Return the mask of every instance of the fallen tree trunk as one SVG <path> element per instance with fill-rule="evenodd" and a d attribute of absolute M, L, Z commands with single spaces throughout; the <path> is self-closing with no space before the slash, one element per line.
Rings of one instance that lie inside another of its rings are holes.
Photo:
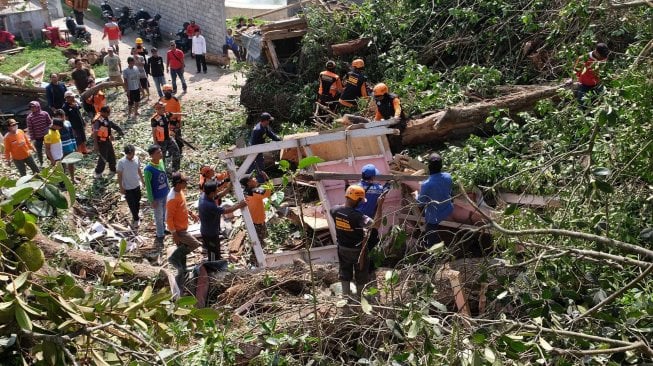
<path fill-rule="evenodd" d="M 0 85 L 0 94 L 19 95 L 27 95 L 31 96 L 45 94 L 45 88 L 13 85 Z"/>
<path fill-rule="evenodd" d="M 512 94 L 481 102 L 463 106 L 452 107 L 420 119 L 408 121 L 407 126 L 402 135 L 402 143 L 406 146 L 443 141 L 455 138 L 462 138 L 476 132 L 487 131 L 493 127 L 485 123 L 487 116 L 496 109 L 507 109 L 512 113 L 529 110 L 540 100 L 555 96 L 560 88 L 569 86 L 565 85 L 556 85 L 552 86 L 541 86 L 536 89 Z"/>
<path fill-rule="evenodd" d="M 122 83 L 111 81 L 107 82 L 104 82 L 96 85 L 96 86 L 89 88 L 83 92 L 80 96 L 81 96 L 82 100 L 84 100 L 88 98 L 92 95 L 96 93 L 101 90 L 107 89 L 113 87 L 122 87 L 124 83 Z"/>
<path fill-rule="evenodd" d="M 103 256 L 96 253 L 78 250 L 69 248 L 66 244 L 58 243 L 42 235 L 37 235 L 33 240 L 42 250 L 46 258 L 62 257 L 68 260 L 70 270 L 75 274 L 79 274 L 85 272 L 87 276 L 92 276 L 101 277 L 105 269 L 105 262 L 116 262 L 115 258 Z M 168 278 L 173 278 L 167 271 L 160 267 L 156 267 L 143 263 L 133 264 L 134 271 L 133 274 L 126 274 L 119 276 L 126 281 L 130 280 L 145 281 L 155 281 L 154 286 L 158 288 L 162 287 L 169 286 Z"/>
<path fill-rule="evenodd" d="M 345 55 L 352 54 L 367 48 L 370 44 L 372 40 L 371 38 L 360 38 L 362 39 L 351 40 L 343 43 L 331 45 L 331 49 L 333 56 L 340 56 Z"/>

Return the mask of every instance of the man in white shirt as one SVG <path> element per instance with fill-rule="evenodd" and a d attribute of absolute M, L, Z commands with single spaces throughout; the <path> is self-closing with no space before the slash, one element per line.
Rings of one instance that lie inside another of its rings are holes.
<path fill-rule="evenodd" d="M 139 159 L 135 154 L 135 147 L 132 145 L 125 145 L 124 150 L 125 156 L 118 161 L 117 168 L 117 178 L 120 191 L 125 197 L 132 216 L 131 226 L 135 231 L 139 225 L 139 215 L 141 195 L 141 185 L 144 185 L 144 179 Z"/>
<path fill-rule="evenodd" d="M 200 29 L 196 29 L 192 41 L 192 55 L 195 57 L 197 69 L 197 73 L 199 73 L 203 70 L 206 75 L 207 72 L 207 68 L 205 56 L 206 52 L 206 43 L 205 39 L 201 34 Z"/>

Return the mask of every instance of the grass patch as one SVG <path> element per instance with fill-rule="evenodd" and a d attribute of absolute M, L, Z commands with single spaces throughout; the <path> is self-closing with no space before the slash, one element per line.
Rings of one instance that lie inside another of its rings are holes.
<path fill-rule="evenodd" d="M 0 63 L 0 73 L 8 75 L 12 73 L 29 62 L 33 66 L 46 59 L 46 70 L 44 80 L 48 80 L 48 75 L 54 72 L 59 73 L 69 71 L 70 67 L 67 65 L 66 60 L 61 51 L 61 48 L 54 48 L 44 42 L 38 41 L 26 45 L 24 50 L 16 54 L 7 56 L 5 60 Z M 82 47 L 74 44 L 73 48 L 79 49 Z"/>
<path fill-rule="evenodd" d="M 29 62 L 32 66 L 36 66 L 40 61 L 47 60 L 44 81 L 47 82 L 51 73 L 59 73 L 71 71 L 63 54 L 61 48 L 53 48 L 47 43 L 41 41 L 37 41 L 26 45 L 22 52 L 12 55 L 8 55 L 4 61 L 0 62 L 0 73 L 9 75 Z M 102 65 L 96 65 L 93 69 L 97 78 L 104 77 L 108 75 L 106 66 Z M 80 50 L 85 47 L 80 44 L 75 43 L 70 47 Z"/>

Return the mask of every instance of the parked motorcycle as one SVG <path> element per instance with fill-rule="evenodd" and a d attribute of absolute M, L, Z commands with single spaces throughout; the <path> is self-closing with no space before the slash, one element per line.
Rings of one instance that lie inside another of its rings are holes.
<path fill-rule="evenodd" d="M 136 30 L 137 25 L 134 17 L 131 8 L 126 6 L 122 6 L 120 16 L 118 21 L 118 25 L 123 36 L 129 26 L 132 30 Z"/>
<path fill-rule="evenodd" d="M 147 21 L 146 20 L 145 36 L 144 34 L 145 41 L 151 43 L 152 46 L 155 47 L 159 44 L 158 43 L 162 38 L 159 25 L 159 21 L 161 18 L 161 14 L 156 14 L 153 18 Z"/>
<path fill-rule="evenodd" d="M 101 4 L 101 6 L 102 18 L 106 25 L 114 16 L 114 13 L 112 8 L 109 4 L 107 0 L 103 0 Z"/>
<path fill-rule="evenodd" d="M 87 31 L 85 25 L 78 25 L 72 15 L 69 15 L 66 19 L 65 23 L 68 30 L 71 36 L 78 40 L 86 42 L 90 44 L 91 42 L 91 33 Z"/>
<path fill-rule="evenodd" d="M 186 53 L 191 50 L 190 49 L 190 41 L 188 37 L 187 38 L 186 30 L 189 24 L 190 24 L 189 22 L 185 22 L 180 30 L 179 28 L 176 34 L 175 32 L 176 39 L 175 40 L 176 48 L 180 49 L 181 50 L 185 53 Z"/>
<path fill-rule="evenodd" d="M 134 19 L 137 23 L 142 19 L 148 20 L 153 18 L 152 17 L 147 11 L 146 11 L 142 8 L 134 15 Z"/>

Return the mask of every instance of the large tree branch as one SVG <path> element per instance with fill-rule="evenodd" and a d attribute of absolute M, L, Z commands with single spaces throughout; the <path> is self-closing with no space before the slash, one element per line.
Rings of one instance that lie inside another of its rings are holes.
<path fill-rule="evenodd" d="M 620 2 L 608 1 L 608 4 L 609 8 L 617 9 L 620 8 L 624 8 L 633 7 L 641 5 L 648 5 L 649 7 L 653 7 L 653 0 L 636 0 L 634 1 L 624 2 Z"/>
<path fill-rule="evenodd" d="M 466 195 L 462 195 L 465 200 L 480 213 L 494 229 L 504 234 L 512 236 L 530 236 L 545 235 L 562 236 L 603 244 L 607 246 L 617 247 L 625 251 L 638 254 L 653 259 L 653 251 L 639 246 L 617 240 L 612 239 L 597 235 L 561 229 L 536 229 L 514 230 L 506 229 L 500 225 L 476 206 L 476 204 Z M 463 185 L 459 183 L 460 192 L 465 192 Z"/>

